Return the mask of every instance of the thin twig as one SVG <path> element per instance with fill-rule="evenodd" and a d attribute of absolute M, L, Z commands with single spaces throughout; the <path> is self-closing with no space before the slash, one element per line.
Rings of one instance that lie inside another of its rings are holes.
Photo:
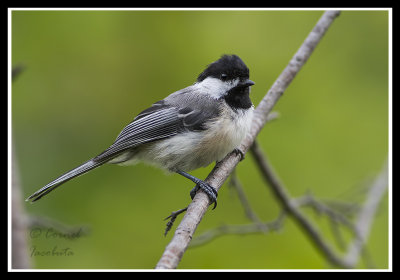
<path fill-rule="evenodd" d="M 298 200 L 299 206 L 311 206 L 315 211 L 315 212 L 324 214 L 329 217 L 332 221 L 337 222 L 347 227 L 355 233 L 355 229 L 353 224 L 346 216 L 341 213 L 337 211 L 336 211 L 325 204 L 315 199 L 310 193 L 306 195 L 296 200 Z"/>
<path fill-rule="evenodd" d="M 194 239 L 193 240 L 190 245 L 190 248 L 200 246 L 212 241 L 218 237 L 229 234 L 232 235 L 243 235 L 259 233 L 263 233 L 265 234 L 272 231 L 277 231 L 282 228 L 284 219 L 286 216 L 283 211 L 282 211 L 276 219 L 270 222 L 263 222 L 261 228 L 259 223 L 257 222 L 249 224 L 239 225 L 222 225 L 220 226 L 205 232 Z"/>
<path fill-rule="evenodd" d="M 331 10 L 324 13 L 298 50 L 266 95 L 262 100 L 255 110 L 252 126 L 249 134 L 239 147 L 245 154 L 250 147 L 267 120 L 268 115 L 283 93 L 308 59 L 315 48 L 327 30 L 334 20 L 341 12 Z M 177 267 L 193 236 L 209 205 L 209 200 L 207 195 L 200 190 L 188 207 L 187 211 L 180 224 L 177 228 L 171 241 L 167 246 L 164 252 L 156 266 L 156 269 L 171 269 Z M 240 160 L 240 156 L 233 153 L 229 155 L 215 166 L 205 181 L 214 187 L 218 190 L 236 166 Z"/>
<path fill-rule="evenodd" d="M 241 184 L 235 172 L 234 171 L 231 175 L 231 177 L 230 184 L 234 187 L 238 195 L 238 197 L 241 203 L 244 210 L 246 216 L 256 225 L 258 225 L 259 229 L 266 232 L 268 231 L 268 229 L 265 224 L 261 220 L 253 210 L 249 202 Z"/>
<path fill-rule="evenodd" d="M 386 160 L 384 166 L 369 191 L 366 201 L 363 206 L 359 214 L 355 224 L 355 228 L 357 232 L 357 234 L 353 241 L 348 248 L 348 252 L 344 259 L 349 265 L 354 266 L 358 263 L 359 256 L 362 252 L 365 244 L 368 238 L 372 223 L 376 212 L 381 200 L 386 192 L 388 185 L 388 166 Z"/>

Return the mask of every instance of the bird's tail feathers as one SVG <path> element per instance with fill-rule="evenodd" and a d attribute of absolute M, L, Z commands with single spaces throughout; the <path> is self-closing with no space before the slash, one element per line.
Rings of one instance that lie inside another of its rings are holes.
<path fill-rule="evenodd" d="M 76 177 L 84 174 L 93 169 L 98 167 L 108 161 L 95 161 L 92 159 L 75 168 L 67 172 L 51 182 L 34 193 L 27 198 L 26 201 L 29 201 L 34 202 L 38 200 L 62 184 Z"/>

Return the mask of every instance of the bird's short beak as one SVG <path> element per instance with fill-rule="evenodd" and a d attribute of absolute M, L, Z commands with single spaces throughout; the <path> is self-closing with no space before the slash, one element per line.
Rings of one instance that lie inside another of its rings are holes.
<path fill-rule="evenodd" d="M 248 87 L 249 86 L 253 86 L 255 83 L 252 81 L 248 79 L 248 80 L 245 81 L 241 83 L 241 86 Z"/>

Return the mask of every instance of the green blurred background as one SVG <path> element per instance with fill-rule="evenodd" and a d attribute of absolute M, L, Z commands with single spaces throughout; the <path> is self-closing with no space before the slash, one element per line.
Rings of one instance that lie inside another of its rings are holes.
<path fill-rule="evenodd" d="M 257 83 L 252 89 L 252 100 L 256 106 L 324 12 L 320 11 L 12 11 L 12 65 L 24 64 L 25 69 L 12 85 L 12 133 L 25 197 L 61 174 L 101 152 L 111 144 L 122 128 L 147 106 L 175 91 L 192 84 L 203 68 L 224 53 L 240 55 L 250 69 L 250 78 Z M 266 126 L 257 139 L 279 175 L 294 197 L 301 196 L 309 190 L 318 198 L 362 202 L 364 197 L 360 192 L 379 172 L 388 154 L 388 11 L 343 11 L 330 28 L 310 58 L 273 110 L 280 112 L 280 118 Z M 165 175 L 163 171 L 140 164 L 133 167 L 104 166 L 66 184 L 35 204 L 24 204 L 28 214 L 46 217 L 67 225 L 90 227 L 90 234 L 71 240 L 61 238 L 29 237 L 30 251 L 33 247 L 40 251 L 70 248 L 74 256 L 37 256 L 31 258 L 35 268 L 102 268 L 113 269 L 154 268 L 173 233 L 164 238 L 165 218 L 172 211 L 182 208 L 190 201 L 189 192 L 193 185 L 179 175 Z M 329 264 L 316 250 L 302 231 L 291 219 L 287 219 L 282 230 L 268 234 L 230 235 L 221 237 L 203 246 L 187 249 L 179 268 L 275 269 L 330 268 Z M 256 170 L 252 157 L 248 155 L 238 167 L 237 172 L 252 206 L 262 220 L 271 221 L 278 216 L 281 209 Z M 209 210 L 197 230 L 196 235 L 223 224 L 249 224 L 235 192 L 226 183 L 221 190 L 217 210 Z M 388 201 L 385 197 L 376 217 L 367 246 L 369 257 L 375 268 L 388 268 Z M 306 211 L 330 241 L 334 242 L 328 220 Z M 205 178 L 212 166 L 192 172 L 196 177 Z M 346 240 L 350 240 L 349 230 L 343 230 Z M 366 268 L 365 262 L 360 261 L 358 268 Z"/>

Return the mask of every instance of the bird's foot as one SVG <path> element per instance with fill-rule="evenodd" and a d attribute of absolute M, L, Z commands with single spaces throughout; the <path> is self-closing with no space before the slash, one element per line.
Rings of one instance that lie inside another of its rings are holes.
<path fill-rule="evenodd" d="M 234 153 L 237 155 L 240 155 L 240 161 L 241 161 L 245 159 L 245 154 L 240 148 L 236 148 L 231 152 Z"/>
<path fill-rule="evenodd" d="M 217 199 L 218 193 L 216 189 L 207 183 L 203 181 L 199 180 L 200 181 L 196 183 L 198 184 L 190 191 L 190 195 L 192 199 L 193 200 L 196 194 L 199 189 L 203 190 L 207 195 L 209 197 L 211 204 L 214 203 L 214 205 L 213 209 L 215 209 L 217 205 Z"/>
<path fill-rule="evenodd" d="M 172 212 L 169 216 L 164 219 L 165 220 L 169 220 L 166 225 L 166 230 L 165 228 L 164 236 L 166 236 L 168 232 L 169 232 L 173 225 L 178 215 L 182 214 L 183 213 L 188 210 L 186 209 L 189 207 L 185 207 L 185 208 Z"/>

